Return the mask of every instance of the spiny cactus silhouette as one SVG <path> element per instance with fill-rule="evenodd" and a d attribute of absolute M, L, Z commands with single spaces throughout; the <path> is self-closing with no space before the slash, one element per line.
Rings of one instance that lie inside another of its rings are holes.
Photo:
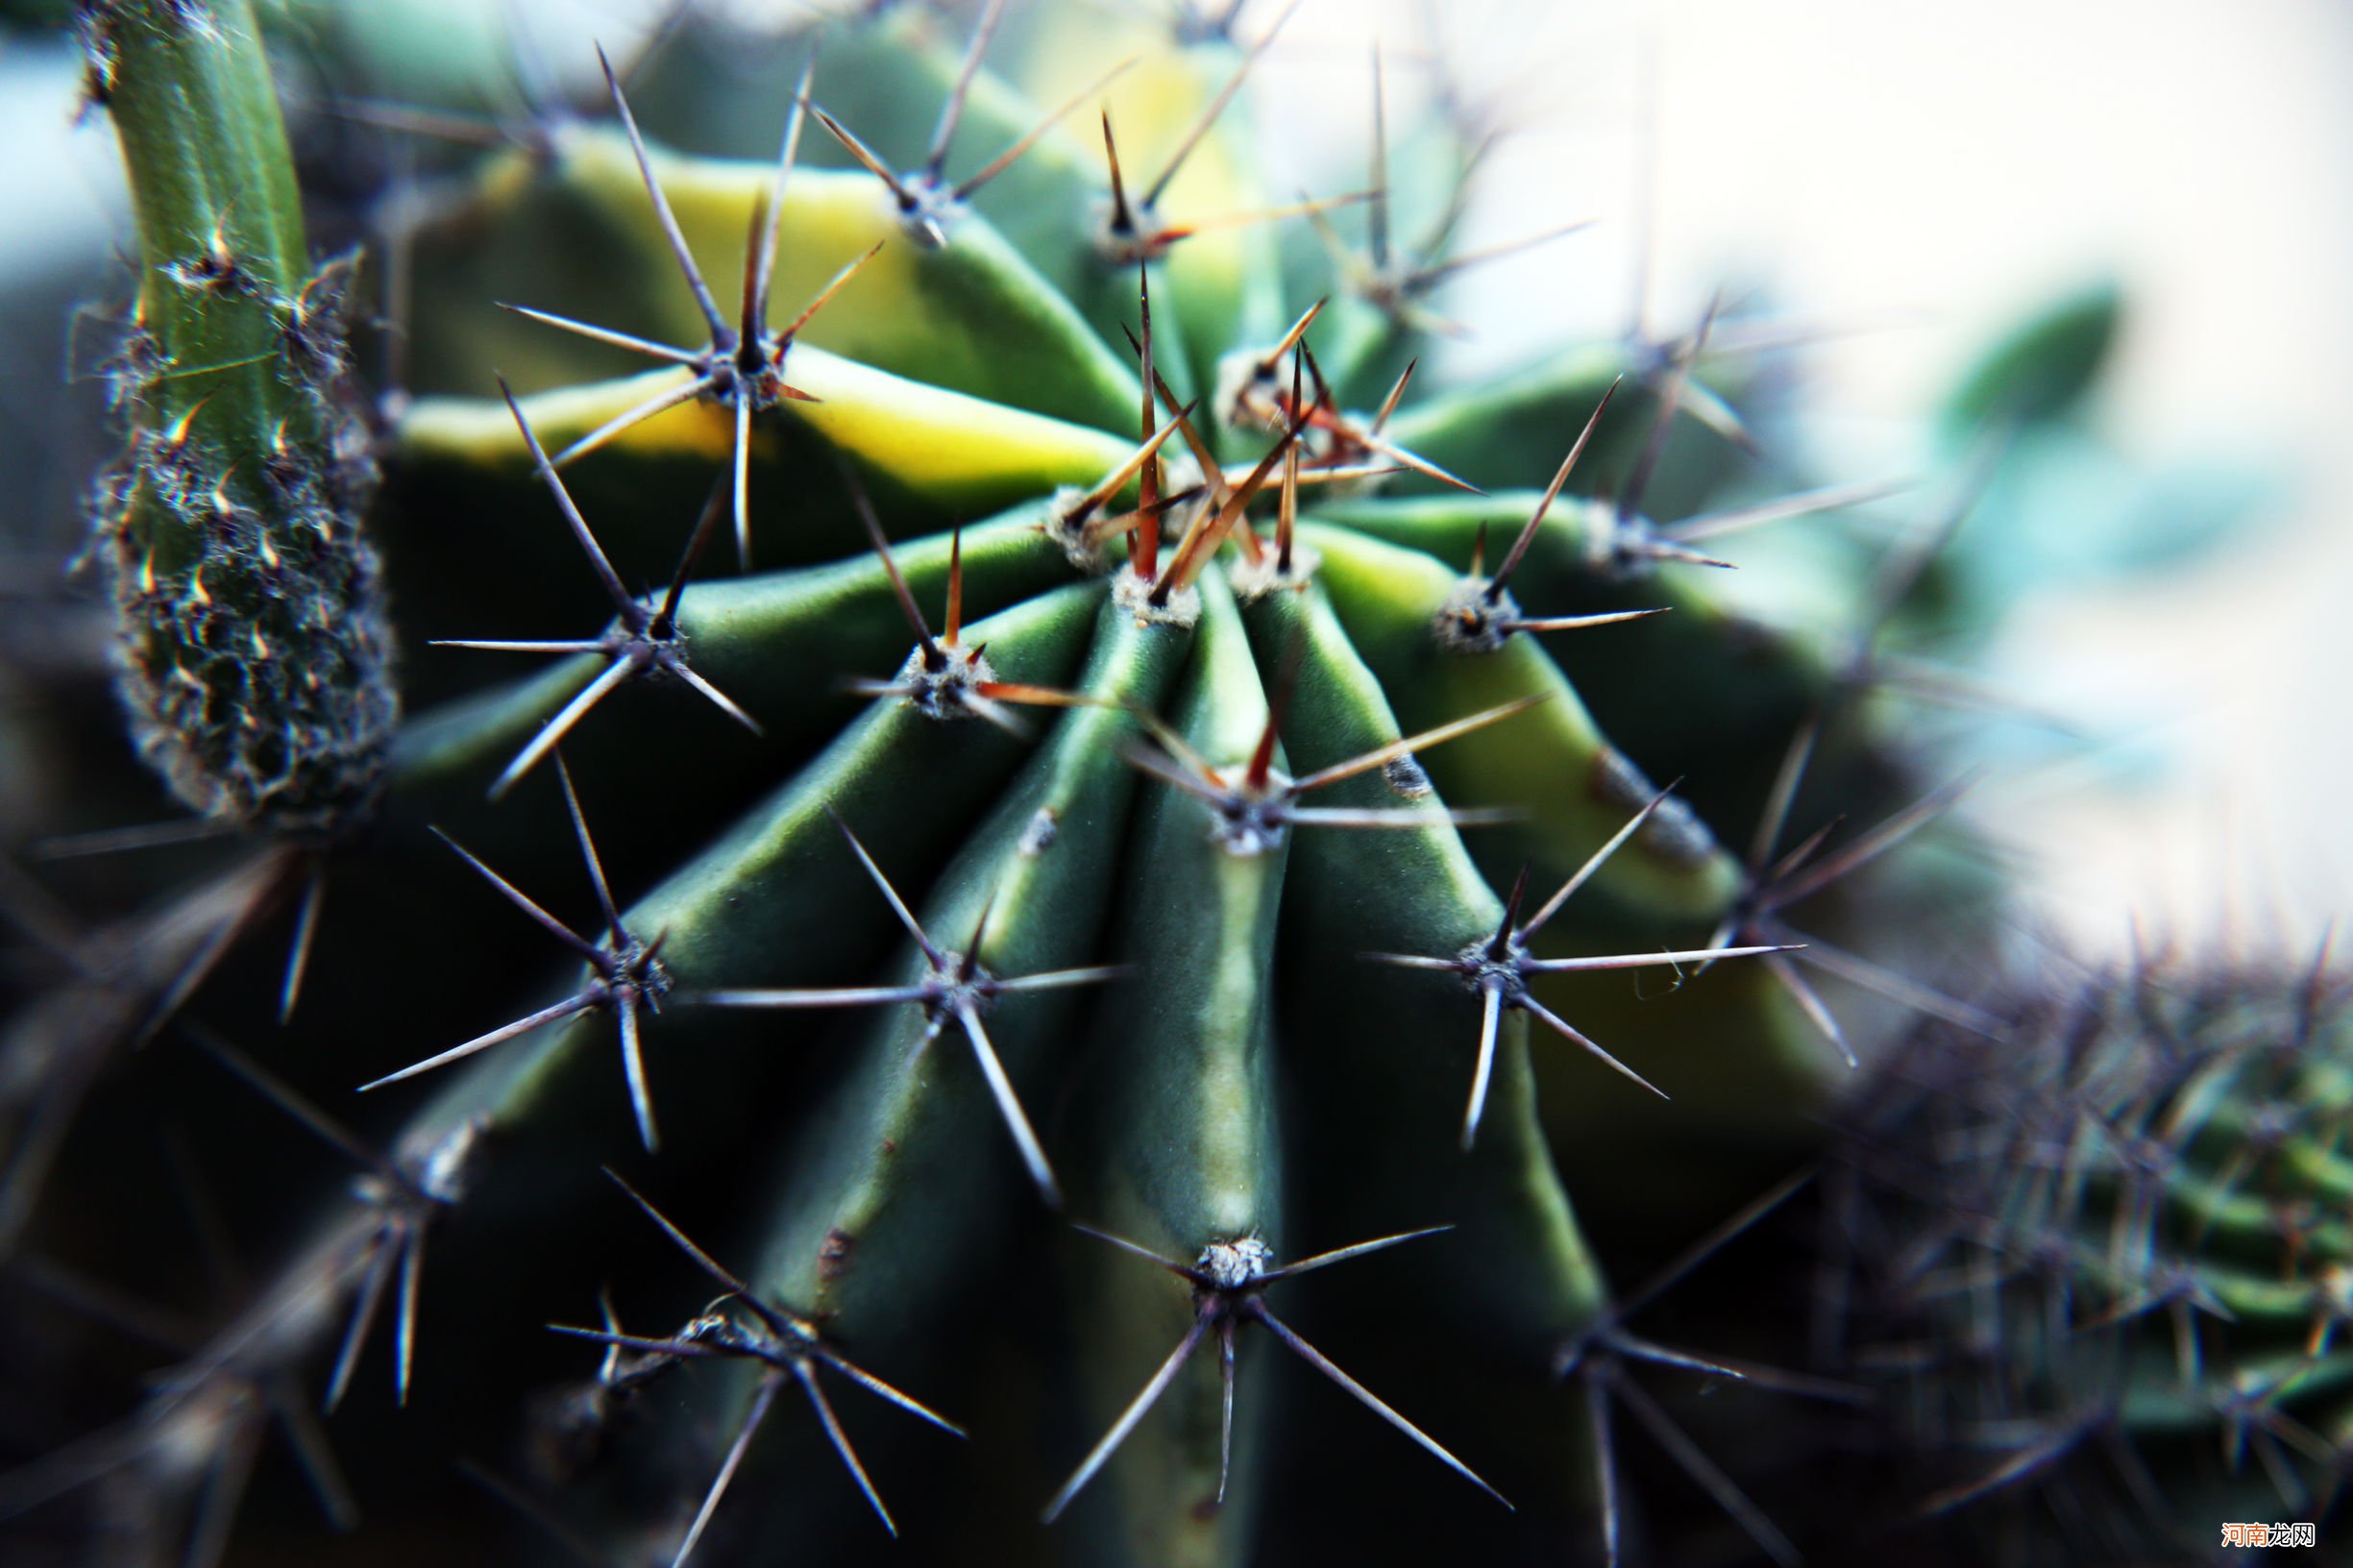
<path fill-rule="evenodd" d="M 1851 1241 L 1855 1363 L 1881 1385 L 1916 1481 L 1914 1511 L 1964 1532 L 1974 1561 L 2196 1560 L 2217 1556 L 2225 1524 L 2302 1523 L 2324 1536 L 2345 1475 L 2347 1274 L 2340 1218 L 2347 1032 L 2346 992 L 2325 953 L 2308 971 L 2226 970 L 2158 959 L 2024 1003 L 2002 1045 L 1939 1021 L 1901 1046 L 1853 1111 L 1833 1210 Z"/>
<path fill-rule="evenodd" d="M 1835 617 L 1765 626 L 1719 593 L 1754 527 L 1886 500 L 1882 479 L 1821 485 L 1762 462 L 1780 413 L 1752 355 L 1759 324 L 1719 299 L 1685 331 L 1550 354 L 1499 381 L 1435 385 L 1448 282 L 1566 228 L 1476 253 L 1456 244 L 1487 144 L 1449 88 L 1394 141 L 1396 54 L 1374 51 L 1362 188 L 1268 190 L 1248 121 L 1253 82 L 1296 8 L 983 5 L 968 23 L 905 5 L 765 36 L 682 8 L 642 51 L 609 55 L 579 35 L 517 48 L 525 117 L 472 118 L 403 100 L 474 45 L 427 8 L 272 7 L 306 75 L 290 148 L 259 21 L 246 0 L 92 0 L 76 8 L 91 104 L 118 132 L 138 221 L 135 296 L 109 383 L 127 444 L 91 502 L 130 739 L 193 817 L 50 845 L 121 849 L 86 931 L 9 881 L 54 970 L 10 1023 L 0 1082 L 0 1221 L 21 1386 L 0 1509 L 28 1560 L 870 1561 L 1238 1563 L 1336 1554 L 1494 1562 L 1666 1554 L 1711 1497 L 1754 1553 L 1788 1561 L 1807 1508 L 1743 1489 L 1633 1373 L 1851 1399 L 1856 1391 L 1627 1327 L 1777 1199 L 1861 1050 L 1913 1012 L 1997 1028 L 1942 986 L 1983 987 L 1981 886 L 1915 854 L 1951 798 L 1892 737 L 1870 649 L 1930 588 L 1944 526 L 1900 535 L 1833 518 L 1797 567 Z M 1987 442 L 2081 394 L 2105 344 L 2026 336 L 1970 389 Z M 110 809 L 127 755 L 60 760 Z M 539 51 L 598 75 L 575 103 Z M 1613 1409 L 1659 1440 L 1620 1451 Z"/>

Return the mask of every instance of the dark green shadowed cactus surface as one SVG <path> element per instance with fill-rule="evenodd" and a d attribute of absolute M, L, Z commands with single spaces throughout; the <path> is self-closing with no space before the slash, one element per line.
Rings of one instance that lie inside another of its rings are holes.
<path fill-rule="evenodd" d="M 1719 300 L 1673 334 L 1557 348 L 1487 383 L 1438 374 L 1482 127 L 1373 57 L 1363 170 L 1321 194 L 1278 187 L 1252 138 L 1258 62 L 1287 40 L 1283 6 L 895 5 L 764 32 L 686 6 L 627 50 L 424 1 L 112 0 L 75 8 L 92 114 L 118 134 L 138 221 L 111 395 L 123 453 L 93 486 L 90 564 L 106 585 L 124 747 L 9 731 L 54 761 L 50 839 L 115 853 L 6 869 L 5 905 L 37 948 L 0 1042 L 0 1537 L 23 1563 L 1841 1561 L 1863 1517 L 1795 1467 L 1906 1463 L 1890 1496 L 1966 1511 L 1939 1443 L 1960 1423 L 2020 1419 L 2009 1460 L 2076 1422 L 2280 1459 L 2316 1496 L 2346 1439 L 2333 1380 L 2339 1216 L 2267 1219 L 2279 1185 L 2341 1205 L 2329 1072 L 2260 1045 L 2262 1000 L 2201 1001 L 2162 1083 L 2093 1046 L 2031 1085 L 2155 1157 L 2161 1177 L 2000 1159 L 1939 1196 L 1854 1157 L 1806 1187 L 1850 1090 L 1916 1021 L 1994 1040 L 1998 886 L 1884 649 L 1937 631 L 1968 493 L 2025 426 L 2060 426 L 2096 384 L 2117 302 L 2080 299 L 1989 352 L 1946 413 L 1951 474 L 1809 474 L 1760 320 Z M 1803 1327 L 1818 1208 L 1867 1193 L 1874 1221 L 1989 1250 L 2018 1225 L 2047 1267 L 1988 1319 L 1916 1302 L 1932 1340 L 1991 1333 L 2026 1405 L 1967 1409 L 1930 1362 L 1899 1378 Z M 2230 1314 L 2234 1360 L 2173 1370 L 2168 1324 Z M 2145 1211 L 2204 1239 L 2120 1260 L 2108 1237 Z M 135 751 L 186 814 L 139 817 Z M 2001 1046 L 1936 1063 L 1990 1083 Z"/>

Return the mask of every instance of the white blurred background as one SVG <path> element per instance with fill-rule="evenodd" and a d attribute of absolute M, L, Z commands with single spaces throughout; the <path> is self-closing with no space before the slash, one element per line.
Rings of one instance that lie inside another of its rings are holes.
<path fill-rule="evenodd" d="M 2050 591 L 2022 603 L 1995 649 L 1995 676 L 2099 739 L 2070 766 L 1990 782 L 1975 810 L 2033 853 L 2042 918 L 2098 952 L 2145 940 L 2268 948 L 2316 940 L 2353 878 L 2353 723 L 2335 684 L 2353 649 L 2353 11 L 2337 0 L 2092 0 L 1894 7 L 1881 0 L 1658 0 L 1644 8 L 1496 0 L 1307 0 L 1266 62 L 1266 140 L 1348 167 L 1368 138 L 1369 73 L 1360 41 L 1369 20 L 1390 50 L 1394 124 L 1427 83 L 1431 16 L 1441 11 L 1451 68 L 1521 128 L 1498 151 L 1464 236 L 1472 248 L 1582 215 L 1593 229 L 1474 275 L 1450 301 L 1455 314 L 1486 330 L 1458 363 L 1514 364 L 1544 338 L 1622 331 L 1648 205 L 1653 326 L 1685 325 L 1719 281 L 1767 282 L 1789 307 L 1832 321 L 1883 325 L 1816 346 L 1806 400 L 1873 451 L 1875 430 L 1914 424 L 1987 335 L 2071 283 L 2112 274 L 2126 286 L 2131 315 L 2100 420 L 2116 448 L 2157 468 L 2187 453 L 2218 453 L 2275 476 L 2258 519 L 2186 575 Z M 70 255 L 125 229 L 112 146 L 102 126 L 73 128 L 70 84 L 37 43 L 0 48 L 0 210 L 33 231 L 0 252 L 0 267 L 40 265 L 42 240 Z M 545 0 L 539 36 L 626 37 L 634 0 Z M 1253 0 L 1245 35 L 1280 8 Z"/>
<path fill-rule="evenodd" d="M 1857 428 L 1916 420 L 1988 335 L 2068 284 L 2111 273 L 2124 283 L 2131 312 L 2100 420 L 2118 448 L 2156 468 L 2187 453 L 2218 453 L 2268 471 L 2276 482 L 2245 527 L 2178 579 L 2063 589 L 2022 603 L 1995 649 L 1995 678 L 2096 738 L 2076 767 L 1987 783 L 1976 815 L 2033 852 L 2043 918 L 2096 952 L 2168 941 L 2265 950 L 2313 943 L 2353 901 L 2353 704 L 2336 684 L 2353 672 L 2353 7 L 2321 0 L 2222 6 L 2177 0 L 1891 6 L 1873 0 L 1662 0 L 1646 8 L 1508 4 L 1445 6 L 1463 72 L 1519 105 L 1531 132 L 1507 143 L 1472 220 L 1471 246 L 1584 211 L 1597 228 L 1468 281 L 1460 313 L 1514 329 L 1488 350 L 1507 363 L 1544 330 L 1620 331 L 1649 163 L 1655 325 L 1687 323 L 1719 281 L 1767 279 L 1792 308 L 1832 320 L 1901 322 L 1813 348 L 1807 403 Z M 1341 37 L 1369 11 L 1400 44 L 1420 43 L 1425 5 L 1310 0 L 1292 25 L 1300 40 Z M 1364 125 L 1367 71 L 1353 49 L 1317 72 L 1344 122 Z M 1653 110 L 1641 112 L 1647 47 Z"/>

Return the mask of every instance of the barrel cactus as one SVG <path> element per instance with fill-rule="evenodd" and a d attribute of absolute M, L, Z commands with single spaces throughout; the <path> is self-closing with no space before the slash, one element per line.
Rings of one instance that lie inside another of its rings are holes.
<path fill-rule="evenodd" d="M 2204 970 L 2177 960 L 2154 961 L 2022 1007 L 2013 1038 L 1998 1048 L 1931 1027 L 1890 1057 L 1883 1081 L 1853 1109 L 1853 1139 L 1840 1163 L 1843 1222 L 1858 1247 L 1856 1363 L 1888 1389 L 1888 1412 L 1918 1482 L 1909 1503 L 1972 1561 L 2213 1560 L 2226 1547 L 2299 1544 L 2291 1536 L 2329 1531 L 2351 1427 L 2345 1400 L 2348 1272 L 2341 1228 L 2346 1021 L 2342 978 L 2328 971 Z"/>
<path fill-rule="evenodd" d="M 1854 1051 L 1917 1008 L 1993 1027 L 1931 986 L 1974 939 L 1973 868 L 1912 854 L 1945 803 L 1870 701 L 1874 639 L 1936 568 L 1917 538 L 1829 528 L 1782 560 L 1804 614 L 1767 627 L 1718 592 L 1752 526 L 1875 500 L 1877 483 L 1773 490 L 1751 475 L 1776 392 L 1713 306 L 1682 334 L 1553 353 L 1516 378 L 1443 389 L 1420 370 L 1478 143 L 1446 98 L 1393 146 L 1377 59 L 1366 184 L 1313 199 L 1261 188 L 1247 127 L 1249 75 L 1288 13 L 890 6 L 770 37 L 690 16 L 658 52 L 601 61 L 597 92 L 486 121 L 418 109 L 473 8 L 277 6 L 306 70 L 291 142 L 247 0 L 95 0 L 76 8 L 91 104 L 118 128 L 139 221 L 136 297 L 109 382 L 128 445 L 92 494 L 128 734 L 191 816 L 171 848 L 44 870 L 113 923 L 27 920 L 55 955 L 6 1037 L 5 1203 L 15 1409 L 0 1505 L 26 1554 L 199 1561 L 585 1554 L 592 1561 L 866 1560 L 889 1531 L 911 1560 L 1234 1562 L 1345 1551 L 1516 1562 L 1672 1540 L 1678 1505 L 1647 1503 L 1646 1465 L 1685 1471 L 1770 1556 L 1790 1542 L 1643 1384 L 1751 1374 L 1631 1328 L 1648 1270 L 1804 1160 Z M 51 834 L 120 828 L 129 755 L 63 742 L 67 701 L 16 726 L 53 761 Z M 2046 416 L 2099 357 L 2078 332 L 1997 355 L 1987 428 Z M 1620 1454 L 1612 1409 L 1661 1440 Z"/>

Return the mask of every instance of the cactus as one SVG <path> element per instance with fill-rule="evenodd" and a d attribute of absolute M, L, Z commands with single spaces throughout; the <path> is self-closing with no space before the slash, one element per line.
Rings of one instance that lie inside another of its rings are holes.
<path fill-rule="evenodd" d="M 60 937 L 69 971 L 10 1024 L 1 1223 L 31 1331 L 121 1367 L 126 1327 L 176 1358 L 134 1408 L 29 1369 L 56 1411 L 0 1499 L 28 1544 L 101 1539 L 124 1560 L 334 1556 L 300 1509 L 240 1495 L 277 1426 L 334 1524 L 386 1549 L 494 1560 L 570 1548 L 598 1561 L 864 1560 L 888 1530 L 917 1557 L 1211 1563 L 1350 1550 L 1510 1561 L 1642 1530 L 1607 1412 L 1622 1404 L 1770 1556 L 1790 1544 L 1632 1374 L 1769 1376 L 1631 1333 L 1643 1270 L 1785 1173 L 1888 1006 L 1991 1023 L 1903 972 L 1951 940 L 1931 906 L 1967 903 L 1927 859 L 1860 894 L 1945 805 L 1856 689 L 1932 553 L 1905 548 L 1875 596 L 1872 541 L 1831 533 L 1796 567 L 1836 624 L 1767 629 L 1717 591 L 1746 528 L 1880 499 L 1878 483 L 1724 495 L 1763 400 L 1709 310 L 1686 336 L 1559 354 L 1501 383 L 1434 390 L 1421 373 L 1467 181 L 1393 192 L 1379 59 L 1369 190 L 1283 205 L 1254 187 L 1243 89 L 1288 12 L 1237 34 L 1237 6 L 1164 25 L 990 0 L 967 35 L 912 7 L 805 31 L 753 73 L 689 55 L 746 41 L 702 21 L 654 62 L 602 61 L 609 113 L 560 104 L 370 201 L 356 254 L 313 263 L 257 22 L 244 0 L 104 0 L 80 7 L 93 98 L 117 124 L 140 216 L 139 304 L 113 385 L 129 446 L 96 502 L 133 738 L 210 837 L 244 841 L 121 932 Z M 193 1330 L 122 1297 L 195 1298 L 165 1187 L 221 1185 L 236 1239 L 281 1237 Z M 2069 401 L 2030 336 L 1969 387 L 1985 422 L 2043 419 Z M 303 36 L 330 71 L 369 64 L 361 9 L 316 8 Z M 395 302 L 373 402 L 356 389 L 354 290 Z M 153 1115 L 196 1129 L 188 1165 L 158 1165 Z M 1441 114 L 1401 155 L 1468 148 Z M 847 1384 L 898 1411 L 835 1408 Z"/>
<path fill-rule="evenodd" d="M 89 20 L 98 75 L 129 160 L 176 175 L 135 182 L 143 278 L 131 328 L 119 350 L 111 394 L 134 429 L 118 468 L 102 481 L 97 536 L 118 608 L 120 692 L 140 750 L 196 813 L 290 835 L 331 834 L 374 806 L 398 713 L 379 564 L 359 523 L 376 480 L 368 437 L 346 395 L 341 297 L 351 270 L 348 257 L 311 266 L 290 163 L 268 153 L 284 139 L 265 60 L 234 39 L 252 21 L 238 7 L 208 18 L 196 7 L 177 23 L 98 12 Z"/>
<path fill-rule="evenodd" d="M 1882 1081 L 1853 1108 L 1842 1208 L 1856 1249 L 1856 1358 L 1889 1391 L 1884 1409 L 1915 1482 L 1912 1508 L 1964 1531 L 1966 1561 L 2210 1560 L 2234 1544 L 2218 1527 L 2294 1521 L 2327 1532 L 2353 1418 L 2345 1400 L 2348 1264 L 2335 1213 L 2341 1200 L 2347 1023 L 2341 976 L 2201 968 L 2154 961 L 2026 1004 L 2000 1047 L 1943 1025 L 1925 1029 L 1888 1059 Z"/>

